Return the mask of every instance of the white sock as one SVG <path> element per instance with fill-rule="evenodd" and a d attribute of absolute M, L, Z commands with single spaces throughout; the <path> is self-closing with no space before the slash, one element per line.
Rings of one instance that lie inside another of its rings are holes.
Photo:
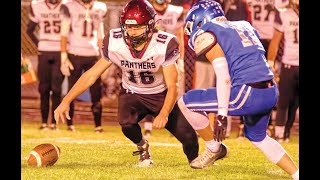
<path fill-rule="evenodd" d="M 212 139 L 214 140 L 206 141 L 205 141 L 207 149 L 208 149 L 213 152 L 218 152 L 220 148 L 220 144 L 222 143 L 215 141 L 217 140 Z"/>
<path fill-rule="evenodd" d="M 152 130 L 152 127 L 153 123 L 151 122 L 145 122 L 144 125 L 144 129 L 147 130 Z"/>
<path fill-rule="evenodd" d="M 275 126 L 275 137 L 282 138 L 283 138 L 284 134 L 284 130 L 285 126 Z"/>
<path fill-rule="evenodd" d="M 292 180 L 299 180 L 299 168 L 295 173 L 290 176 L 294 179 Z"/>

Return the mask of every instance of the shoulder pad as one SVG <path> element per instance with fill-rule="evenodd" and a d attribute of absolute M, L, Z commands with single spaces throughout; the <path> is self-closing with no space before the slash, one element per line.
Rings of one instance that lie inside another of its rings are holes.
<path fill-rule="evenodd" d="M 195 40 L 194 47 L 195 53 L 197 57 L 205 53 L 213 47 L 217 42 L 216 38 L 214 34 L 210 32 L 204 32 L 197 36 Z"/>

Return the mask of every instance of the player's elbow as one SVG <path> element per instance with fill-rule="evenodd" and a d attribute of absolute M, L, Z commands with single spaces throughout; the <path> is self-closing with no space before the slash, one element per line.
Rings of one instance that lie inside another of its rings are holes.
<path fill-rule="evenodd" d="M 179 82 L 168 85 L 167 86 L 168 91 L 172 92 L 172 94 L 173 92 L 175 96 L 177 96 L 179 92 L 179 83 L 177 83 Z"/>

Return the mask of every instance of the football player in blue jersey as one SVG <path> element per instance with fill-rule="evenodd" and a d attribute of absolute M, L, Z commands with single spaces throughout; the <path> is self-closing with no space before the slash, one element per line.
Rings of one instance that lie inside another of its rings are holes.
<path fill-rule="evenodd" d="M 205 89 L 197 89 L 191 90 L 186 93 L 179 99 L 178 104 L 181 110 L 191 125 L 205 141 L 206 149 L 203 154 L 198 157 L 190 163 L 192 168 L 201 169 L 213 164 L 216 160 L 224 158 L 228 153 L 228 147 L 221 142 L 225 137 L 227 122 L 227 116 L 243 116 L 245 125 L 245 135 L 252 143 L 255 146 L 263 152 L 270 161 L 276 164 L 295 179 L 299 179 L 299 170 L 291 158 L 280 144 L 266 134 L 271 112 L 277 101 L 278 95 L 277 87 L 273 79 L 273 74 L 265 58 L 265 50 L 260 42 L 258 32 L 246 21 L 228 21 L 225 17 L 220 4 L 212 0 L 200 0 L 192 6 L 187 15 L 186 19 L 185 32 L 189 37 L 189 45 L 194 51 L 198 59 L 203 59 L 207 60 L 212 64 L 217 77 L 216 87 Z M 214 123 L 214 132 L 210 127 L 207 113 L 216 113 L 217 117 Z"/>

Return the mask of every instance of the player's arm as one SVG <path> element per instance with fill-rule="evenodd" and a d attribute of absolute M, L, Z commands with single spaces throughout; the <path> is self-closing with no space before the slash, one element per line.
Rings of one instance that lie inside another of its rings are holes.
<path fill-rule="evenodd" d="M 26 32 L 32 41 L 37 47 L 38 45 L 39 40 L 38 39 L 34 33 L 36 28 L 38 24 L 37 19 L 35 15 L 33 10 L 32 5 L 30 5 L 29 10 L 29 21 L 27 25 L 27 28 Z"/>
<path fill-rule="evenodd" d="M 66 117 L 69 121 L 71 119 L 69 113 L 70 108 L 70 104 L 75 98 L 81 94 L 87 89 L 93 85 L 94 83 L 101 75 L 107 68 L 109 68 L 112 63 L 104 58 L 104 56 L 97 61 L 98 62 L 88 70 L 84 72 L 63 99 L 59 106 L 55 109 L 54 113 L 54 117 L 58 125 L 60 119 L 64 124 Z"/>
<path fill-rule="evenodd" d="M 178 61 L 181 61 L 179 62 L 177 63 L 179 64 L 183 67 L 180 68 L 183 68 L 184 60 L 185 49 L 184 46 L 184 31 L 183 27 L 184 26 L 180 27 L 176 30 L 176 35 L 179 41 L 180 57 Z"/>
<path fill-rule="evenodd" d="M 87 89 L 92 86 L 95 82 L 107 68 L 109 68 L 112 63 L 110 62 L 112 61 L 107 60 L 103 57 L 101 57 L 92 67 L 83 73 L 74 85 L 66 95 L 63 99 L 63 102 L 65 102 L 69 104 L 78 96 L 84 92 Z"/>
<path fill-rule="evenodd" d="M 69 34 L 71 26 L 71 16 L 68 8 L 66 5 L 62 4 L 60 8 L 61 20 L 61 29 L 60 34 L 61 40 L 60 38 L 61 54 L 61 64 L 60 69 L 63 75 L 68 76 L 70 76 L 70 70 L 73 70 L 74 68 L 71 62 L 68 57 L 67 52 L 67 48 L 68 38 L 67 38 Z"/>
<path fill-rule="evenodd" d="M 104 23 L 102 22 L 100 22 L 99 25 L 97 32 L 97 36 L 99 49 L 103 48 L 102 47 L 103 41 L 104 35 L 105 37 L 104 30 Z"/>
<path fill-rule="evenodd" d="M 112 63 L 109 58 L 108 53 L 108 49 L 109 35 L 108 35 L 104 38 L 101 52 L 102 50 L 102 57 L 88 70 L 80 76 L 80 77 L 67 94 L 54 112 L 54 117 L 57 122 L 58 123 L 60 119 L 63 123 L 65 122 L 65 118 L 70 119 L 69 112 L 70 108 L 70 104 L 75 98 L 81 94 L 87 89 L 93 85 L 95 81 L 99 78 L 104 71 L 110 67 Z"/>
<path fill-rule="evenodd" d="M 196 37 L 195 42 L 195 46 L 196 55 L 200 56 L 204 55 L 207 60 L 211 63 L 214 69 L 216 76 L 216 88 L 218 104 L 218 114 L 216 119 L 215 117 L 214 127 L 214 131 L 215 137 L 214 137 L 217 141 L 221 141 L 225 139 L 227 124 L 227 119 L 229 103 L 230 96 L 231 90 L 231 83 L 229 71 L 227 61 L 224 52 L 219 44 L 216 39 L 215 35 L 209 32 L 205 32 Z"/>
<path fill-rule="evenodd" d="M 178 42 L 176 38 L 174 38 L 169 42 L 168 47 L 166 54 L 166 58 L 165 62 L 162 67 L 163 74 L 164 78 L 167 88 L 167 92 L 163 105 L 157 117 L 156 116 L 153 123 L 153 127 L 156 129 L 160 129 L 164 127 L 168 121 L 168 117 L 174 106 L 175 105 L 178 94 L 178 71 L 176 63 L 176 61 L 179 57 L 179 47 Z"/>
<path fill-rule="evenodd" d="M 163 73 L 164 77 L 167 87 L 167 94 L 165 99 L 164 104 L 160 112 L 160 113 L 166 115 L 164 116 L 168 116 L 170 113 L 176 101 L 178 93 L 178 72 L 176 64 L 171 64 L 173 65 L 170 65 L 163 67 Z"/>
<path fill-rule="evenodd" d="M 276 63 L 274 63 L 276 58 L 281 40 L 283 37 L 284 26 L 283 25 L 280 13 L 280 11 L 276 10 L 273 27 L 274 26 L 273 36 L 269 44 L 267 57 L 268 63 L 272 70 L 273 71 L 275 71 L 276 67 L 275 66 Z"/>
<path fill-rule="evenodd" d="M 226 58 L 224 53 L 222 49 L 217 41 L 216 37 L 213 33 L 209 32 L 204 32 L 196 37 L 194 45 L 194 49 L 197 57 L 207 59 L 212 65 L 216 74 L 216 84 L 218 103 L 218 114 L 223 116 L 227 116 L 228 110 L 230 93 L 231 89 L 231 84 L 228 66 Z"/>
<path fill-rule="evenodd" d="M 61 39 L 60 43 L 61 45 L 61 53 L 67 53 L 67 48 L 68 36 L 70 31 L 71 23 L 71 16 L 68 7 L 66 5 L 62 4 L 60 8 L 61 20 L 61 33 L 60 31 Z"/>
<path fill-rule="evenodd" d="M 101 50 L 103 42 L 104 35 L 105 37 L 104 28 L 104 22 L 107 15 L 107 7 L 105 3 L 104 2 L 100 2 L 101 4 L 101 9 L 100 13 L 101 20 L 98 26 L 97 33 L 98 45 Z"/>
<path fill-rule="evenodd" d="M 268 63 L 271 68 L 275 68 L 275 64 L 274 62 L 276 58 L 279 48 L 280 43 L 282 38 L 283 38 L 283 32 L 280 31 L 276 29 L 274 29 L 273 37 L 272 38 L 269 44 L 267 56 Z"/>

